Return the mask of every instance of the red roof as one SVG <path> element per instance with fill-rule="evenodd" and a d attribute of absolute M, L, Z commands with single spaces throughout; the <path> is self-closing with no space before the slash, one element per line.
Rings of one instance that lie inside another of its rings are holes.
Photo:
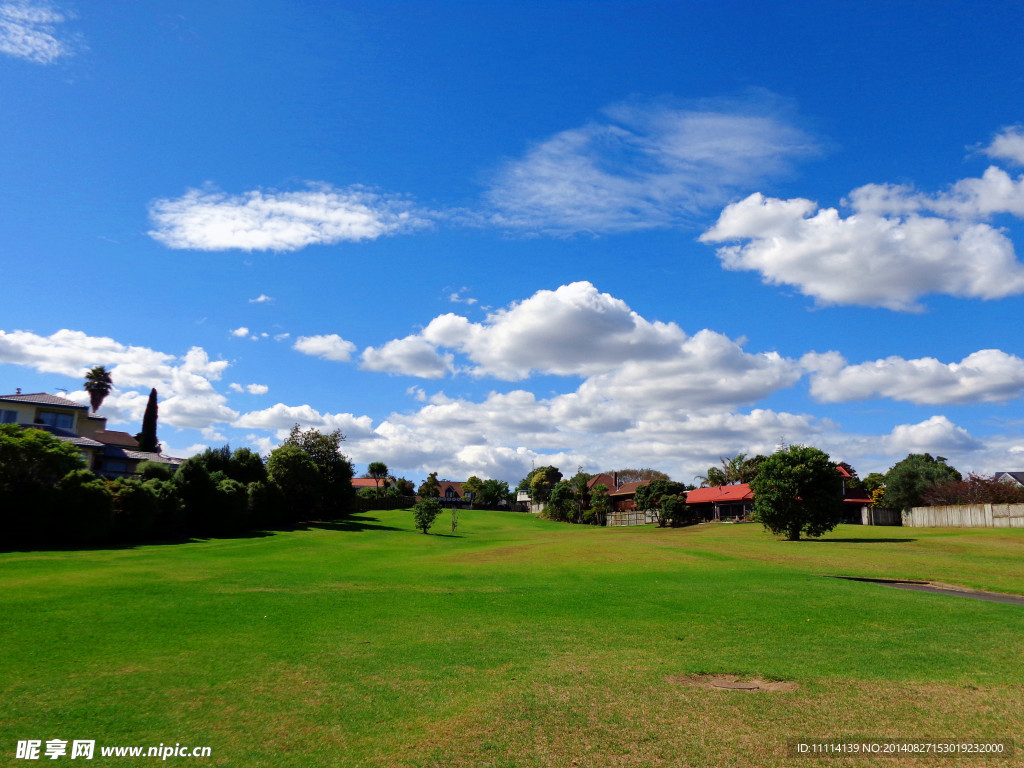
<path fill-rule="evenodd" d="M 748 483 L 734 485 L 694 489 L 687 493 L 686 500 L 688 504 L 724 502 L 734 502 L 753 499 L 753 493 Z"/>
<path fill-rule="evenodd" d="M 871 500 L 863 490 L 847 488 L 845 491 L 844 502 L 847 503 L 863 505 L 872 503 Z"/>
<path fill-rule="evenodd" d="M 591 478 L 587 483 L 586 486 L 588 490 L 592 490 L 597 484 L 604 484 L 609 491 L 610 492 L 615 489 L 615 482 L 614 478 L 606 473 L 600 473 Z"/>
<path fill-rule="evenodd" d="M 377 489 L 377 481 L 373 478 L 353 478 L 350 483 L 354 489 L 369 488 Z"/>

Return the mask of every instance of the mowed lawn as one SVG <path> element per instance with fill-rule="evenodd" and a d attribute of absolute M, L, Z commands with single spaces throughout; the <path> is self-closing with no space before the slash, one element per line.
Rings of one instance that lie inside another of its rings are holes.
<path fill-rule="evenodd" d="M 1024 733 L 1024 607 L 900 590 L 874 584 L 822 578 L 822 574 L 928 579 L 995 591 L 1024 593 L 1024 531 L 840 527 L 820 541 L 783 542 L 754 525 L 710 525 L 683 529 L 575 527 L 512 513 L 465 511 L 453 536 L 446 511 L 428 537 L 414 530 L 410 511 L 367 513 L 347 522 L 252 538 L 95 551 L 0 553 L 0 765 L 37 764 L 13 759 L 18 739 L 95 739 L 99 745 L 210 745 L 211 759 L 168 758 L 167 763 L 242 766 L 558 766 L 1024 765 L 1024 741 L 1008 759 L 817 759 L 793 757 L 786 745 L 795 739 L 1009 739 Z M 733 691 L 681 685 L 677 676 L 724 673 L 795 682 L 795 691 Z M 155 760 L 99 757 L 89 762 L 64 758 L 46 764 L 147 765 Z"/>

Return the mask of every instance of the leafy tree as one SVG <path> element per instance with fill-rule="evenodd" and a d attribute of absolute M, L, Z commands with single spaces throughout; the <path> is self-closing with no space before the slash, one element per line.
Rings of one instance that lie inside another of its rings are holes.
<path fill-rule="evenodd" d="M 140 463 L 136 468 L 135 474 L 145 480 L 155 479 L 167 481 L 172 479 L 175 471 L 173 466 L 165 463 L 146 460 Z"/>
<path fill-rule="evenodd" d="M 417 491 L 417 495 L 423 498 L 436 498 L 440 496 L 440 484 L 437 477 L 437 472 L 433 472 L 428 475 L 426 480 L 422 483 Z"/>
<path fill-rule="evenodd" d="M 149 452 L 158 452 L 160 447 L 157 436 L 158 406 L 157 401 L 157 390 L 152 387 L 149 397 L 143 419 L 142 426 L 142 430 L 136 437 L 139 444 L 139 450 Z"/>
<path fill-rule="evenodd" d="M 85 468 L 82 456 L 74 445 L 60 440 L 48 432 L 13 424 L 0 424 L 0 496 L 8 503 L 17 498 L 20 489 L 32 487 L 51 487 L 65 475 L 77 469 Z"/>
<path fill-rule="evenodd" d="M 439 501 L 433 497 L 424 497 L 414 505 L 413 511 L 416 527 L 426 534 L 438 516 L 440 515 L 442 508 Z"/>
<path fill-rule="evenodd" d="M 367 474 L 375 480 L 377 488 L 376 488 L 378 497 L 380 495 L 381 487 L 381 481 L 386 479 L 388 475 L 388 466 L 383 462 L 371 462 L 368 466 Z"/>
<path fill-rule="evenodd" d="M 872 472 L 862 479 L 861 484 L 862 489 L 870 496 L 875 490 L 884 486 L 885 477 L 882 473 Z"/>
<path fill-rule="evenodd" d="M 465 494 L 474 504 L 478 503 L 483 503 L 480 497 L 483 489 L 483 481 L 478 477 L 474 475 L 469 477 L 462 485 L 463 490 Z"/>
<path fill-rule="evenodd" d="M 555 484 L 561 480 L 563 476 L 558 468 L 551 466 L 543 466 L 531 470 L 518 486 L 519 490 L 528 490 L 532 501 L 544 503 L 548 501 L 551 491 Z"/>
<path fill-rule="evenodd" d="M 60 440 L 46 431 L 22 427 L 16 424 L 0 424 L 0 537 L 17 544 L 26 544 L 44 541 L 60 535 L 58 524 L 52 516 L 55 510 L 59 510 L 59 492 L 56 488 L 61 479 L 73 471 L 85 469 L 81 454 L 72 444 Z"/>
<path fill-rule="evenodd" d="M 226 473 L 229 477 L 245 485 L 266 480 L 266 469 L 262 456 L 257 452 L 247 447 L 243 447 L 235 450 L 231 455 Z"/>
<path fill-rule="evenodd" d="M 955 469 L 947 464 L 944 457 L 932 457 L 929 453 L 909 455 L 889 469 L 885 476 L 885 505 L 891 508 L 905 510 L 922 504 L 922 495 L 935 485 L 962 480 L 961 474 Z"/>
<path fill-rule="evenodd" d="M 767 458 L 760 454 L 753 457 L 741 453 L 733 457 L 720 457 L 720 467 L 710 467 L 706 475 L 697 477 L 703 487 L 716 487 L 735 484 L 748 483 L 755 477 L 761 464 Z"/>
<path fill-rule="evenodd" d="M 585 512 L 590 507 L 590 496 L 587 486 L 593 476 L 583 471 L 581 465 L 574 476 L 567 481 L 573 491 L 573 496 L 575 511 L 575 518 L 577 523 L 583 522 Z"/>
<path fill-rule="evenodd" d="M 713 466 L 709 467 L 705 475 L 696 477 L 700 482 L 701 487 L 720 487 L 728 484 L 728 479 L 726 473 L 720 468 Z"/>
<path fill-rule="evenodd" d="M 685 501 L 684 497 L 677 495 L 667 495 L 662 497 L 659 503 L 659 522 L 662 526 L 669 524 L 676 526 L 684 523 L 691 519 L 689 508 Z"/>
<path fill-rule="evenodd" d="M 1024 489 L 1018 485 L 971 473 L 965 480 L 955 481 L 934 485 L 923 493 L 922 500 L 924 504 L 937 506 L 969 504 L 1024 504 Z"/>
<path fill-rule="evenodd" d="M 574 508 L 574 489 L 570 483 L 563 481 L 558 481 L 549 491 L 544 513 L 548 519 L 560 521 L 567 521 Z"/>
<path fill-rule="evenodd" d="M 637 509 L 648 510 L 658 509 L 663 497 L 678 495 L 685 492 L 688 488 L 685 484 L 666 479 L 658 479 L 637 488 L 634 499 Z"/>
<path fill-rule="evenodd" d="M 403 477 L 399 478 L 390 477 L 386 491 L 387 495 L 402 496 L 410 496 L 415 495 L 415 487 L 412 482 Z"/>
<path fill-rule="evenodd" d="M 590 509 L 591 517 L 597 525 L 604 526 L 607 522 L 607 517 L 612 509 L 611 501 L 608 495 L 609 490 L 606 485 L 598 483 L 590 490 Z"/>
<path fill-rule="evenodd" d="M 297 445 L 285 443 L 273 450 L 268 459 L 266 467 L 269 480 L 280 489 L 283 509 L 287 522 L 292 523 L 317 518 L 325 490 L 325 482 L 316 464 L 309 454 Z"/>
<path fill-rule="evenodd" d="M 617 477 L 620 483 L 643 482 L 647 482 L 657 480 L 670 480 L 669 476 L 665 473 L 658 470 L 647 468 L 641 468 L 637 469 L 629 468 L 621 469 L 616 472 L 605 473 Z"/>
<path fill-rule="evenodd" d="M 209 530 L 208 521 L 216 516 L 217 492 L 217 483 L 212 477 L 201 454 L 189 458 L 180 465 L 173 480 L 184 506 L 184 514 L 186 527 L 188 534 L 203 534 Z"/>
<path fill-rule="evenodd" d="M 89 393 L 92 412 L 96 412 L 104 400 L 109 394 L 112 388 L 113 384 L 110 374 L 104 366 L 97 365 L 91 368 L 86 374 L 83 388 Z"/>
<path fill-rule="evenodd" d="M 480 501 L 482 505 L 491 506 L 498 506 L 503 500 L 508 502 L 510 494 L 509 486 L 507 482 L 494 479 L 488 479 L 482 482 L 480 493 Z"/>
<path fill-rule="evenodd" d="M 108 481 L 107 488 L 113 505 L 114 519 L 113 533 L 115 538 L 122 541 L 139 541 L 152 535 L 154 525 L 159 511 L 157 498 L 150 488 L 145 486 L 144 481 L 135 477 L 127 477 Z"/>
<path fill-rule="evenodd" d="M 819 449 L 808 446 L 794 445 L 783 451 L 774 453 L 762 462 L 758 473 L 750 484 L 754 494 L 754 515 L 766 528 L 777 534 L 785 534 L 789 540 L 796 541 L 803 535 L 817 537 L 833 529 L 840 520 L 842 511 L 842 479 L 830 457 Z"/>
<path fill-rule="evenodd" d="M 72 544 L 97 545 L 106 542 L 110 534 L 113 518 L 111 497 L 107 490 L 105 482 L 87 469 L 77 469 L 63 476 L 55 486 L 56 497 L 53 509 L 53 517 L 48 521 L 51 528 L 49 536 Z"/>
<path fill-rule="evenodd" d="M 346 439 L 339 429 L 325 435 L 314 428 L 303 431 L 297 423 L 283 444 L 297 447 L 304 451 L 316 467 L 320 475 L 322 491 L 318 505 L 321 514 L 325 516 L 336 516 L 347 509 L 349 501 L 354 495 L 351 483 L 353 472 L 351 463 L 348 458 L 341 453 L 340 444 Z"/>
<path fill-rule="evenodd" d="M 249 516 L 251 523 L 256 526 L 270 528 L 292 524 L 288 517 L 283 493 L 278 485 L 269 480 L 253 482 L 247 488 Z"/>

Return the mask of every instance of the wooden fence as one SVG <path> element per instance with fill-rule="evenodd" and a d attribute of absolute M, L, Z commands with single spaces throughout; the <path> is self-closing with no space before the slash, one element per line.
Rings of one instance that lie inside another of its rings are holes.
<path fill-rule="evenodd" d="M 650 524 L 654 524 L 658 522 L 658 510 L 644 510 L 631 509 L 627 510 L 617 510 L 608 514 L 606 526 L 632 526 Z"/>
<path fill-rule="evenodd" d="M 978 504 L 976 505 L 963 505 L 915 507 L 903 515 L 903 525 L 911 527 L 975 527 L 1024 528 L 1024 504 L 999 505 L 995 504 Z"/>
<path fill-rule="evenodd" d="M 900 526 L 904 524 L 901 510 L 866 505 L 861 507 L 860 514 L 860 522 L 864 525 L 887 526 Z"/>

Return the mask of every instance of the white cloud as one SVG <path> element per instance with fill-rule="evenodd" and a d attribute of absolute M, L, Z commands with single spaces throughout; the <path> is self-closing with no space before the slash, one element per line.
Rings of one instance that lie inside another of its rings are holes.
<path fill-rule="evenodd" d="M 1011 126 L 1003 129 L 983 151 L 987 155 L 992 158 L 1006 160 L 1019 165 L 1024 165 L 1024 130 L 1019 126 Z"/>
<path fill-rule="evenodd" d="M 292 348 L 307 355 L 314 356 L 329 360 L 343 362 L 350 360 L 352 354 L 356 349 L 356 345 L 335 334 L 304 336 L 297 338 Z"/>
<path fill-rule="evenodd" d="M 242 326 L 236 329 L 235 329 L 230 332 L 233 336 L 241 338 L 246 338 L 249 334 L 249 327 Z"/>
<path fill-rule="evenodd" d="M 409 336 L 402 339 L 392 340 L 377 348 L 368 346 L 362 353 L 361 368 L 367 370 L 408 375 L 431 379 L 442 378 L 453 369 L 453 355 L 439 353 L 432 343 L 419 336 Z"/>
<path fill-rule="evenodd" d="M 895 427 L 885 441 L 886 446 L 891 453 L 897 455 L 913 453 L 928 453 L 944 455 L 948 457 L 983 448 L 983 443 L 969 434 L 967 430 L 954 424 L 945 416 L 937 415 L 917 424 L 906 424 Z"/>
<path fill-rule="evenodd" d="M 566 130 L 532 147 L 523 158 L 506 163 L 498 173 L 486 197 L 493 208 L 492 222 L 503 227 L 550 233 L 610 233 L 669 226 L 686 221 L 729 199 L 735 192 L 772 175 L 787 172 L 790 160 L 817 152 L 815 145 L 805 134 L 782 119 L 773 106 L 748 102 L 701 105 L 692 109 L 679 109 L 661 105 L 621 104 L 606 108 L 601 119 L 578 128 Z"/>
<path fill-rule="evenodd" d="M 193 346 L 186 354 L 181 369 L 186 372 L 198 374 L 210 379 L 219 380 L 226 368 L 231 364 L 227 361 L 223 360 L 211 361 L 204 348 Z"/>
<path fill-rule="evenodd" d="M 841 357 L 832 357 L 825 367 L 817 359 L 806 367 L 819 371 L 811 378 L 811 394 L 821 402 L 843 402 L 874 397 L 885 397 L 917 404 L 954 404 L 988 402 L 1002 402 L 1020 397 L 1024 389 L 1024 360 L 995 348 L 972 353 L 959 362 L 943 363 L 934 358 L 906 359 L 895 356 L 854 365 L 845 365 Z"/>
<path fill-rule="evenodd" d="M 718 248 L 717 254 L 726 269 L 759 271 L 767 284 L 791 285 L 823 304 L 856 304 L 900 310 L 919 310 L 918 298 L 935 292 L 966 298 L 1000 298 L 1024 292 L 1024 266 L 1016 258 L 1012 242 L 1003 233 L 986 224 L 911 214 L 905 217 L 883 216 L 868 212 L 843 218 L 835 208 L 818 209 L 812 201 L 802 199 L 780 200 L 756 194 L 726 207 L 716 224 L 701 236 L 702 242 L 748 241 Z"/>
<path fill-rule="evenodd" d="M 715 225 L 700 236 L 703 243 L 725 243 L 716 251 L 725 269 L 758 271 L 767 284 L 792 285 L 821 304 L 855 304 L 901 310 L 921 310 L 919 298 L 934 293 L 966 298 L 996 299 L 1024 293 L 1024 269 L 1006 232 L 987 223 L 992 216 L 1008 215 L 1024 219 L 1024 175 L 1014 179 L 1004 170 L 992 165 L 979 177 L 962 179 L 934 194 L 921 193 L 909 185 L 867 184 L 852 191 L 844 202 L 853 212 L 844 218 L 836 208 L 819 208 L 815 202 L 800 198 L 782 200 L 757 193 L 724 208 Z M 1024 133 L 1016 127 L 1004 129 L 984 152 L 994 158 L 1024 163 Z"/>
<path fill-rule="evenodd" d="M 283 333 L 279 333 L 274 335 L 273 337 L 275 341 L 282 341 L 290 337 L 290 333 L 285 332 Z"/>
<path fill-rule="evenodd" d="M 471 297 L 464 297 L 463 294 L 470 290 L 468 287 L 463 287 L 449 294 L 449 301 L 453 303 L 463 303 L 468 305 L 472 305 L 478 303 L 478 299 Z"/>
<path fill-rule="evenodd" d="M 41 372 L 56 373 L 80 379 L 92 365 L 106 365 L 111 372 L 116 385 L 124 387 L 139 386 L 168 379 L 175 356 L 144 347 L 124 345 L 108 337 L 92 337 L 80 331 L 63 329 L 45 337 L 28 331 L 0 331 L 0 362 L 24 365 Z"/>
<path fill-rule="evenodd" d="M 191 189 L 179 199 L 158 199 L 150 205 L 150 216 L 156 227 L 148 233 L 156 240 L 171 248 L 214 251 L 235 249 L 244 250 L 294 251 L 310 245 L 373 240 L 383 236 L 407 232 L 429 226 L 429 217 L 404 199 L 378 193 L 360 186 L 336 188 L 328 184 L 319 184 L 300 191 L 252 190 L 239 195 L 231 195 L 213 188 Z"/>
<path fill-rule="evenodd" d="M 229 383 L 229 389 L 235 392 L 240 393 L 248 392 L 248 393 L 257 395 L 266 394 L 270 388 L 266 385 L 258 384 L 250 384 L 243 386 L 238 383 Z"/>
<path fill-rule="evenodd" d="M 193 347 L 181 358 L 144 347 L 124 345 L 108 337 L 92 337 L 80 331 L 63 329 L 45 337 L 26 331 L 0 332 L 0 362 L 24 365 L 42 372 L 57 373 L 81 380 L 88 368 L 94 365 L 104 365 L 109 369 L 115 387 L 100 409 L 100 414 L 108 417 L 111 423 L 138 422 L 144 411 L 150 388 L 158 388 L 161 424 L 177 427 L 206 427 L 218 422 L 232 421 L 238 413 L 226 406 L 226 397 L 216 392 L 211 380 L 218 380 L 229 365 L 225 360 L 212 361 L 202 347 Z M 83 397 L 84 393 L 75 392 L 72 399 Z M 127 391 L 136 388 L 143 391 Z"/>
<path fill-rule="evenodd" d="M 259 296 L 248 300 L 250 304 L 251 303 L 268 303 L 274 301 L 273 297 L 261 293 Z"/>
<path fill-rule="evenodd" d="M 576 393 L 587 409 L 608 398 L 635 403 L 649 399 L 674 403 L 673 407 L 702 407 L 712 403 L 750 402 L 774 390 L 792 385 L 802 375 L 798 364 L 772 353 L 749 354 L 736 342 L 706 329 L 690 337 L 676 324 L 646 320 L 623 301 L 598 290 L 590 282 L 579 282 L 536 293 L 530 298 L 489 314 L 484 322 L 476 323 L 452 313 L 435 317 L 419 335 L 410 336 L 364 352 L 364 368 L 437 379 L 455 370 L 452 354 L 441 354 L 440 348 L 456 350 L 469 358 L 471 375 L 521 381 L 533 374 L 589 377 Z"/>
<path fill-rule="evenodd" d="M 0 3 L 0 53 L 40 64 L 49 64 L 62 57 L 73 55 L 73 47 L 65 40 L 60 39 L 58 26 L 73 17 L 48 3 L 29 0 Z"/>
<path fill-rule="evenodd" d="M 269 408 L 257 411 L 252 411 L 237 417 L 232 425 L 238 428 L 276 430 L 281 440 L 296 423 L 303 429 L 314 428 L 332 431 L 339 428 L 347 438 L 368 436 L 372 434 L 372 419 L 368 416 L 356 416 L 350 413 L 322 413 L 309 405 L 289 406 L 280 402 Z"/>
<path fill-rule="evenodd" d="M 625 302 L 599 291 L 589 282 L 584 281 L 562 286 L 553 291 L 541 290 L 528 299 L 490 313 L 483 323 L 474 323 L 462 316 L 447 314 L 434 318 L 422 333 L 423 338 L 437 345 L 457 349 L 467 355 L 476 366 L 472 373 L 510 380 L 524 379 L 533 371 L 559 375 L 585 375 L 609 371 L 629 360 L 654 360 L 670 358 L 687 336 L 675 323 L 650 322 L 631 310 Z"/>

